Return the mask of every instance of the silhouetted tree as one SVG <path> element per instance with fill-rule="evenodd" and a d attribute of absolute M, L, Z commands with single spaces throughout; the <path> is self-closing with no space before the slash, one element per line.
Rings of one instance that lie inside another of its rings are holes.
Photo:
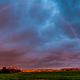
<path fill-rule="evenodd" d="M 1 70 L 2 73 L 9 73 L 10 71 L 5 67 L 4 66 Z"/>
<path fill-rule="evenodd" d="M 21 70 L 19 69 L 9 68 L 3 67 L 0 71 L 0 73 L 14 73 L 21 72 Z"/>

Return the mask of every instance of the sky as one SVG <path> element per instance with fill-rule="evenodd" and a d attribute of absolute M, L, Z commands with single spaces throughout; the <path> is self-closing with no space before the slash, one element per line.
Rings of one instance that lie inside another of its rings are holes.
<path fill-rule="evenodd" d="M 73 67 L 80 67 L 80 0 L 0 0 L 0 64 L 3 65 L 10 65 L 14 64 L 22 67 L 23 68 L 31 69 L 32 68 L 54 68 Z"/>

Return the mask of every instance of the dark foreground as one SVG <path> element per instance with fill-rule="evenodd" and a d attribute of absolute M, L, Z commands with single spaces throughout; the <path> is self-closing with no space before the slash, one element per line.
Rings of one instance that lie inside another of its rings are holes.
<path fill-rule="evenodd" d="M 63 72 L 48 72 L 42 73 L 44 72 L 40 73 L 14 73 L 4 74 L 0 74 L 0 80 L 80 80 L 80 71 L 65 71 Z"/>

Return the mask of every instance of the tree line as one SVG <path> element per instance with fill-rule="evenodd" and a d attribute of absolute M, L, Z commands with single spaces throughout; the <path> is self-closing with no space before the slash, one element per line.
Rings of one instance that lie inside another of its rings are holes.
<path fill-rule="evenodd" d="M 19 69 L 12 68 L 2 67 L 2 69 L 0 69 L 0 73 L 17 73 L 22 71 Z"/>

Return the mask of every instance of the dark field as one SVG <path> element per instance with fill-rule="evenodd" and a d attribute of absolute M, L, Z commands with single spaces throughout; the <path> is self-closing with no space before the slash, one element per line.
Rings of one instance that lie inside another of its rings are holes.
<path fill-rule="evenodd" d="M 80 80 L 80 71 L 65 71 L 63 72 L 47 72 L 43 73 L 45 72 L 39 73 L 14 73 L 4 74 L 0 74 L 0 80 Z"/>

